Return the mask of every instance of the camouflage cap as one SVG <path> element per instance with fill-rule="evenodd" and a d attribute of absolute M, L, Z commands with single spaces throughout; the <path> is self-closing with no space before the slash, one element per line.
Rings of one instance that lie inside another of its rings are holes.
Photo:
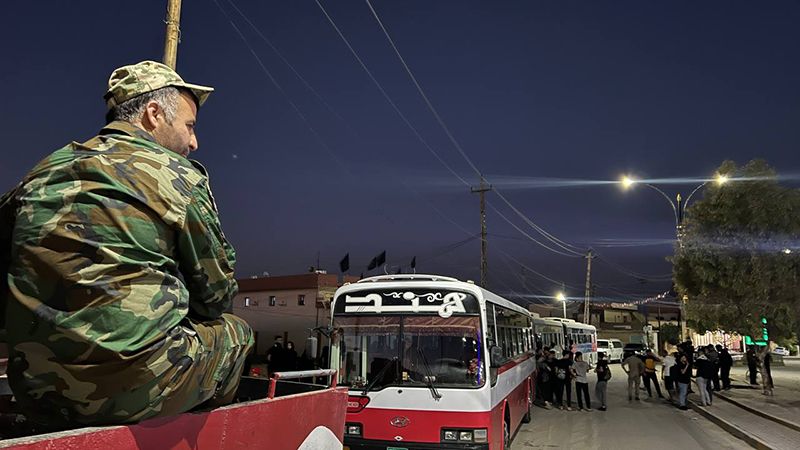
<path fill-rule="evenodd" d="M 113 71 L 108 82 L 108 89 L 104 96 L 109 109 L 140 95 L 168 86 L 183 88 L 191 91 L 200 106 L 207 98 L 214 89 L 210 87 L 187 83 L 171 68 L 161 63 L 153 61 L 143 61 L 136 64 L 120 67 Z"/>

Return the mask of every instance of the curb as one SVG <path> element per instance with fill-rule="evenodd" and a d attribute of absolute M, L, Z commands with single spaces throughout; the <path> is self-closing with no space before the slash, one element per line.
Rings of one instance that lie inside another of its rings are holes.
<path fill-rule="evenodd" d="M 768 444 L 744 432 L 733 424 L 713 414 L 706 409 L 697 405 L 692 401 L 687 401 L 687 403 L 691 409 L 715 424 L 730 434 L 747 443 L 754 448 L 760 450 L 780 450 L 769 446 Z"/>
<path fill-rule="evenodd" d="M 725 395 L 721 395 L 717 393 L 716 397 L 720 398 L 745 410 L 749 412 L 784 426 L 796 431 L 800 431 L 800 425 L 789 421 L 766 413 L 758 410 L 739 401 L 733 399 Z"/>

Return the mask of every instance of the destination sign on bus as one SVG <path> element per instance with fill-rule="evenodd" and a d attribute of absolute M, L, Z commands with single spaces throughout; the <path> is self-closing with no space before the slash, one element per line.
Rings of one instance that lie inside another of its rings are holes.
<path fill-rule="evenodd" d="M 397 290 L 387 290 L 385 291 L 369 291 L 342 295 L 336 302 L 335 313 L 364 314 L 390 314 L 394 313 L 417 314 L 435 314 L 446 319 L 452 315 L 475 314 L 479 313 L 477 301 L 474 296 L 463 292 L 450 292 Z"/>

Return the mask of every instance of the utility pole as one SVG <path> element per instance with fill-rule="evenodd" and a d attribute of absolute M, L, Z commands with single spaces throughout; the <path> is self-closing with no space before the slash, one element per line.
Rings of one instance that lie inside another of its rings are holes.
<path fill-rule="evenodd" d="M 163 60 L 164 64 L 174 69 L 176 68 L 177 53 L 177 49 L 180 38 L 180 22 L 181 0 L 168 0 L 167 16 L 165 21 L 166 27 L 164 54 Z"/>
<path fill-rule="evenodd" d="M 682 202 L 682 198 L 679 192 L 676 197 L 676 210 L 677 214 L 676 221 L 676 235 L 679 246 L 681 249 L 683 246 L 682 240 L 683 236 L 683 219 L 685 206 Z"/>
<path fill-rule="evenodd" d="M 485 178 L 481 177 L 480 186 L 476 187 L 471 187 L 471 193 L 479 193 L 481 226 L 481 245 L 480 286 L 486 288 L 487 286 L 487 274 L 488 270 L 487 249 L 487 231 L 485 205 L 485 193 L 493 188 L 486 182 Z"/>
<path fill-rule="evenodd" d="M 591 263 L 594 256 L 591 249 L 589 249 L 585 257 L 587 261 L 585 292 L 584 315 L 584 324 L 590 324 L 590 302 L 592 286 L 591 283 Z"/>
<path fill-rule="evenodd" d="M 683 239 L 684 235 L 683 228 L 683 222 L 684 210 L 686 205 L 682 203 L 682 198 L 679 192 L 676 198 L 676 209 L 677 215 L 676 220 L 677 224 L 676 227 L 676 238 L 678 243 L 679 249 L 683 249 Z M 688 339 L 688 330 L 686 318 L 686 303 L 688 296 L 684 295 L 682 299 L 679 300 L 680 314 L 681 341 Z"/>

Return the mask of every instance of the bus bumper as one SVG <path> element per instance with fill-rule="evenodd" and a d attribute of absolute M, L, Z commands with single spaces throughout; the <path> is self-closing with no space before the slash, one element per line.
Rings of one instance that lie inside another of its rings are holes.
<path fill-rule="evenodd" d="M 344 450 L 489 450 L 489 443 L 433 443 L 403 442 L 363 439 L 346 437 L 344 440 Z"/>

